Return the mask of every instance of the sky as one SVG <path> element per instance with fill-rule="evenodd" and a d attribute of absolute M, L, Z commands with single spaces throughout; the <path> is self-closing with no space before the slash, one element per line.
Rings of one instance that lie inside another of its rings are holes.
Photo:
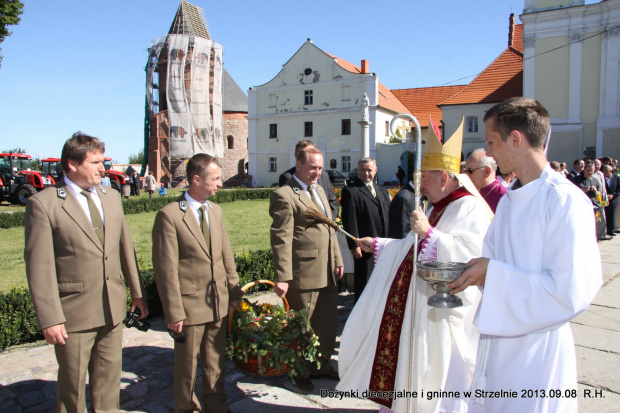
<path fill-rule="evenodd" d="M 144 134 L 145 67 L 148 49 L 152 41 L 167 34 L 181 0 L 21 0 L 25 5 L 20 25 L 8 27 L 13 32 L 0 46 L 4 57 L 0 71 L 0 151 L 19 146 L 35 157 L 59 156 L 64 142 L 77 130 L 102 139 L 106 145 L 106 155 L 121 163 L 143 148 Z M 309 2 L 286 0 L 189 0 L 203 9 L 213 40 L 223 45 L 225 67 L 243 91 L 270 81 L 309 37 L 318 48 L 359 66 L 362 59 L 368 59 L 370 72 L 376 72 L 381 82 L 390 89 L 467 84 L 507 47 L 509 13 L 522 14 L 524 0 L 386 0 L 382 1 L 354 0 L 316 0 Z"/>

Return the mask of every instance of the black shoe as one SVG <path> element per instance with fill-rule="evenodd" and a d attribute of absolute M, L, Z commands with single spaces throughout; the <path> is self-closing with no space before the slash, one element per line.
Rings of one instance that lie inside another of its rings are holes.
<path fill-rule="evenodd" d="M 295 386 L 304 391 L 310 392 L 314 390 L 314 386 L 310 378 L 308 377 L 301 377 L 299 378 L 295 378 L 293 381 L 295 385 Z"/>

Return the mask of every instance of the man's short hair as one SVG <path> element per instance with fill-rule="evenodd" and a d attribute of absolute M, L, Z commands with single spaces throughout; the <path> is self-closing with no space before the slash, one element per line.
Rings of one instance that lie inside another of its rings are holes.
<path fill-rule="evenodd" d="M 187 182 L 191 183 L 194 175 L 198 175 L 202 177 L 211 163 L 215 163 L 218 167 L 222 167 L 218 160 L 214 157 L 210 155 L 203 153 L 199 153 L 190 158 L 186 168 L 186 172 Z"/>
<path fill-rule="evenodd" d="M 296 154 L 300 153 L 298 152 L 309 146 L 314 146 L 314 144 L 312 140 L 308 140 L 305 139 L 298 141 L 295 147 L 295 154 Z"/>
<path fill-rule="evenodd" d="M 584 162 L 584 160 L 582 159 L 576 159 L 573 164 L 573 166 L 578 165 L 582 162 Z"/>
<path fill-rule="evenodd" d="M 370 157 L 362 157 L 358 162 L 358 166 L 359 166 L 363 163 L 372 163 L 376 165 L 376 160 Z"/>
<path fill-rule="evenodd" d="M 302 163 L 304 163 L 309 155 L 319 154 L 323 155 L 321 151 L 317 148 L 314 146 L 308 146 L 303 149 L 297 154 L 296 160 Z"/>
<path fill-rule="evenodd" d="M 480 166 L 488 167 L 492 170 L 490 171 L 496 172 L 497 170 L 497 165 L 493 158 L 489 156 L 486 156 L 486 150 L 482 148 L 477 148 L 479 149 L 476 149 L 469 155 L 467 159 L 471 158 L 474 154 L 478 154 L 482 153 L 484 155 L 479 159 Z"/>
<path fill-rule="evenodd" d="M 95 152 L 103 154 L 105 151 L 105 144 L 97 138 L 90 136 L 78 131 L 72 135 L 72 137 L 65 142 L 61 154 L 61 166 L 65 171 L 69 171 L 69 162 L 70 160 L 79 165 L 83 163 L 86 158 L 88 152 Z"/>
<path fill-rule="evenodd" d="M 604 165 L 601 167 L 601 171 L 604 172 L 608 170 L 611 172 L 613 172 L 613 168 L 609 165 Z"/>
<path fill-rule="evenodd" d="M 560 168 L 560 166 L 559 162 L 555 161 L 551 161 L 550 163 L 550 167 L 555 171 L 559 172 Z"/>
<path fill-rule="evenodd" d="M 533 99 L 521 97 L 516 97 L 507 100 L 494 106 L 488 110 L 484 117 L 484 122 L 490 119 L 494 119 L 494 127 L 501 137 L 503 141 L 506 141 L 511 132 L 515 130 L 523 134 L 531 146 L 536 149 L 543 149 L 544 142 L 550 130 L 549 112 L 537 101 Z"/>

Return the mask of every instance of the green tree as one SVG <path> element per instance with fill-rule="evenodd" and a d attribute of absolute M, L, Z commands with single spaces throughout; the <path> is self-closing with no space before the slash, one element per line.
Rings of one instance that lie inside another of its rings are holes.
<path fill-rule="evenodd" d="M 130 154 L 128 159 L 128 163 L 131 164 L 141 164 L 143 163 L 144 155 L 144 150 L 142 149 L 136 154 Z"/>
<path fill-rule="evenodd" d="M 7 153 L 22 154 L 26 154 L 27 152 L 26 150 L 20 147 L 15 147 L 17 148 L 10 149 L 6 149 L 1 152 L 3 153 Z M 1 1 L 3 0 L 0 0 Z"/>
<path fill-rule="evenodd" d="M 21 1 L 17 0 L 0 0 L 0 44 L 4 41 L 6 36 L 9 36 L 11 33 L 7 28 L 8 25 L 15 25 L 19 24 L 20 20 L 20 16 L 23 12 L 24 5 Z M 3 58 L 0 54 L 0 66 L 1 68 L 2 58 Z M 0 47 L 0 52 L 2 50 Z"/>

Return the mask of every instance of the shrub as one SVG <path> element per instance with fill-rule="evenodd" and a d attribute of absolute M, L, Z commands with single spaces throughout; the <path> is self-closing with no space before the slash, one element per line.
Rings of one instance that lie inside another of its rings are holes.
<path fill-rule="evenodd" d="M 31 297 L 28 289 L 24 287 L 12 288 L 7 294 L 0 294 L 0 350 L 12 345 L 18 344 L 42 338 L 42 334 L 39 330 Z"/>
<path fill-rule="evenodd" d="M 0 213 L 0 228 L 5 229 L 16 227 L 23 226 L 23 222 L 25 213 L 24 211 L 16 211 L 12 212 L 8 212 Z"/>

